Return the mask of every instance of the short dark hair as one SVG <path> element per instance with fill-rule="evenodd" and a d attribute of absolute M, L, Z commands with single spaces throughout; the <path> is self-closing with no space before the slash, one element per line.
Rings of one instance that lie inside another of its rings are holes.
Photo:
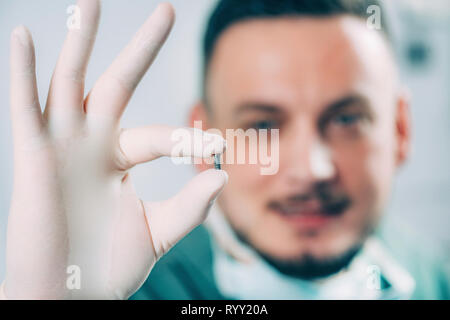
<path fill-rule="evenodd" d="M 366 10 L 372 5 L 376 5 L 381 9 L 381 3 L 377 0 L 220 0 L 211 15 L 208 21 L 203 41 L 203 83 L 205 81 L 207 70 L 217 41 L 222 33 L 232 25 L 245 20 L 259 18 L 275 18 L 285 16 L 303 16 L 326 17 L 341 15 L 350 15 L 358 17 L 362 19 L 367 19 L 369 15 Z M 385 19 L 385 15 L 381 12 L 381 30 L 389 41 L 390 38 Z"/>

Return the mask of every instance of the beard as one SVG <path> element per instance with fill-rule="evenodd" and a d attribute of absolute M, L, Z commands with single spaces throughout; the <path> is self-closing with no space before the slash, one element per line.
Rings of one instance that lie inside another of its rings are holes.
<path fill-rule="evenodd" d="M 322 258 L 317 258 L 309 254 L 306 254 L 297 259 L 282 260 L 271 257 L 261 252 L 257 252 L 267 263 L 282 273 L 289 276 L 305 280 L 316 280 L 328 277 L 348 267 L 355 256 L 360 252 L 362 245 L 358 244 L 350 248 L 341 254 L 330 257 Z"/>
<path fill-rule="evenodd" d="M 377 225 L 377 220 L 368 219 L 359 231 L 353 244 L 347 247 L 344 251 L 324 257 L 318 257 L 310 253 L 306 253 L 302 254 L 297 257 L 287 258 L 278 258 L 270 255 L 260 250 L 253 245 L 245 233 L 236 228 L 228 218 L 227 220 L 238 240 L 250 247 L 266 262 L 281 273 L 285 275 L 304 280 L 317 280 L 325 278 L 335 274 L 347 268 L 362 249 L 367 238 L 373 234 Z M 335 190 L 333 186 L 329 183 L 318 183 L 312 187 L 309 193 L 295 194 L 283 199 L 274 200 L 269 203 L 268 207 L 275 210 L 287 203 L 301 204 L 301 203 L 311 199 L 315 199 L 320 202 L 321 212 L 329 216 L 336 217 L 344 215 L 353 204 L 352 198 L 341 191 Z M 313 237 L 317 234 L 313 231 L 307 235 Z M 366 216 L 378 216 L 373 213 Z"/>
<path fill-rule="evenodd" d="M 321 258 L 317 258 L 310 254 L 305 254 L 297 258 L 283 259 L 275 258 L 259 250 L 252 245 L 243 234 L 235 231 L 235 233 L 238 239 L 253 249 L 262 259 L 281 273 L 285 275 L 305 280 L 317 280 L 322 279 L 337 273 L 342 270 L 346 269 L 361 250 L 363 246 L 364 242 L 368 235 L 361 241 L 355 244 L 343 252 L 332 256 Z"/>
<path fill-rule="evenodd" d="M 342 252 L 324 257 L 317 257 L 310 253 L 305 253 L 293 258 L 277 258 L 263 252 L 254 246 L 249 240 L 245 234 L 240 232 L 235 228 L 233 229 L 238 239 L 250 247 L 266 262 L 281 273 L 285 275 L 304 280 L 317 280 L 325 278 L 335 274 L 347 268 L 362 249 L 365 242 L 368 237 L 373 234 L 376 224 L 372 221 L 366 221 L 355 242 Z M 286 203 L 301 203 L 307 199 L 315 199 L 320 202 L 321 212 L 329 216 L 338 217 L 344 215 L 347 210 L 352 206 L 353 202 L 349 196 L 342 192 L 336 191 L 330 183 L 317 183 L 309 193 L 292 195 L 283 201 Z M 269 202 L 269 208 L 277 208 L 280 204 L 280 200 Z M 316 234 L 313 230 L 308 236 L 314 237 Z"/>

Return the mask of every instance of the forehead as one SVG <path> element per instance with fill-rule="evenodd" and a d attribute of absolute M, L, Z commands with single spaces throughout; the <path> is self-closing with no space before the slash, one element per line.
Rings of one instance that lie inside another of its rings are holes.
<path fill-rule="evenodd" d="M 391 68 L 388 57 L 387 47 L 380 36 L 367 29 L 363 20 L 345 17 L 319 18 L 297 18 L 255 19 L 235 24 L 224 32 L 218 40 L 210 65 L 207 86 L 208 98 L 215 104 L 235 105 L 243 100 L 260 101 L 266 103 L 300 103 L 306 106 L 313 106 L 324 104 L 347 93 L 372 86 L 372 90 L 381 90 L 381 86 L 387 86 L 385 75 Z"/>

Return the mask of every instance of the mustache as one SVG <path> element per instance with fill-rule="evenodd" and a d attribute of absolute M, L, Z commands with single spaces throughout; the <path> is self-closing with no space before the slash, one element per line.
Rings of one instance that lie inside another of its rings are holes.
<path fill-rule="evenodd" d="M 271 201 L 269 204 L 269 208 L 276 209 L 286 205 L 291 206 L 303 206 L 308 207 L 312 203 L 318 204 L 315 208 L 325 215 L 333 216 L 337 216 L 341 214 L 352 205 L 351 198 L 346 194 L 327 184 L 317 184 L 309 192 L 293 194 L 281 200 Z"/>

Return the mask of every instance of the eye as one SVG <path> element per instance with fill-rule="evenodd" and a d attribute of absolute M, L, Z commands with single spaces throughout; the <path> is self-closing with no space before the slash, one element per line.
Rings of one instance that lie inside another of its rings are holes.
<path fill-rule="evenodd" d="M 262 120 L 260 121 L 255 122 L 251 124 L 250 123 L 250 127 L 256 129 L 256 130 L 263 129 L 270 129 L 277 128 L 278 123 L 276 121 L 270 120 Z"/>
<path fill-rule="evenodd" d="M 345 114 L 340 114 L 335 116 L 332 120 L 333 123 L 338 125 L 346 127 L 346 126 L 350 126 L 354 124 L 355 124 L 362 119 L 362 115 L 358 113 L 349 113 Z"/>

